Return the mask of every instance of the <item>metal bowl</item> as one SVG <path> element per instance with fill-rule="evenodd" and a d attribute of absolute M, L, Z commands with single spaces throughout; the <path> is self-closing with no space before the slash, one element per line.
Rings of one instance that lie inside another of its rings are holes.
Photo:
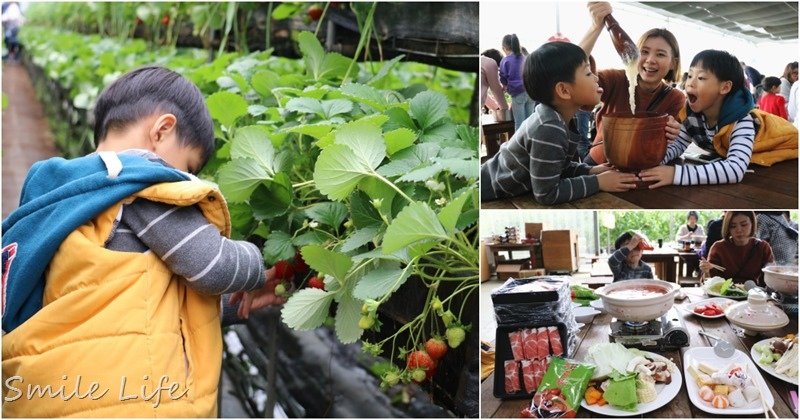
<path fill-rule="evenodd" d="M 623 321 L 644 322 L 659 318 L 671 309 L 674 303 L 674 297 L 680 287 L 676 284 L 654 279 L 638 279 L 615 282 L 605 286 L 594 292 L 601 297 L 605 311 L 618 319 Z M 637 290 L 644 290 L 659 292 L 657 296 L 645 296 L 641 297 L 631 296 Z"/>

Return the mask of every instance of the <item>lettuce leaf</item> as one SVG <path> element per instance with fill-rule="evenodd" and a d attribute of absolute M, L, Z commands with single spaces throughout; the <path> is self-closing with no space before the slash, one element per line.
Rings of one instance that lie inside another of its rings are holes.
<path fill-rule="evenodd" d="M 592 379 L 602 378 L 610 375 L 615 371 L 621 374 L 627 373 L 626 369 L 629 362 L 637 355 L 618 343 L 599 343 L 590 347 L 588 351 L 589 361 L 597 366 Z"/>
<path fill-rule="evenodd" d="M 610 404 L 615 407 L 627 411 L 635 411 L 637 406 L 638 400 L 636 390 L 636 373 L 624 375 L 614 371 L 610 376 L 610 381 L 606 390 L 603 394 L 603 398 Z"/>

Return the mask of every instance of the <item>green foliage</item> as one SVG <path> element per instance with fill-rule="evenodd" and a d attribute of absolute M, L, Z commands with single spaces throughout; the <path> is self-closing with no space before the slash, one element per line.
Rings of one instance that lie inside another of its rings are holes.
<path fill-rule="evenodd" d="M 615 228 L 609 229 L 600 225 L 601 244 L 610 239 L 611 247 L 616 238 L 625 232 L 637 230 L 642 232 L 653 242 L 662 239 L 666 242 L 673 241 L 678 228 L 686 222 L 686 212 L 677 212 L 673 211 L 661 212 L 625 211 L 611 211 L 615 219 Z M 720 211 L 698 211 L 700 217 L 698 223 L 705 228 L 708 222 L 720 216 Z"/>

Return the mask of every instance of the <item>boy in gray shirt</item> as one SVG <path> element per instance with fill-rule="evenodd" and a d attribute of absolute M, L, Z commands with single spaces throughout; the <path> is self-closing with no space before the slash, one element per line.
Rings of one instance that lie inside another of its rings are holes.
<path fill-rule="evenodd" d="M 573 117 L 582 106 L 593 106 L 599 102 L 602 91 L 598 84 L 598 77 L 591 72 L 588 59 L 581 48 L 573 44 L 562 42 L 549 42 L 533 52 L 526 61 L 523 74 L 525 87 L 530 97 L 538 103 L 533 114 L 523 122 L 512 138 L 501 147 L 499 153 L 481 166 L 481 201 L 487 201 L 508 198 L 532 192 L 537 202 L 548 205 L 563 203 L 586 197 L 600 191 L 624 191 L 635 188 L 636 175 L 615 171 L 606 165 L 591 166 L 571 161 L 580 139 Z"/>

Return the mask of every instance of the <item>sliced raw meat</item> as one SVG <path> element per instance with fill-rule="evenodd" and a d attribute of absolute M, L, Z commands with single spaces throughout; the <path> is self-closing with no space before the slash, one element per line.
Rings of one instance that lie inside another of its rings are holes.
<path fill-rule="evenodd" d="M 523 341 L 523 337 L 522 331 L 517 331 L 509 333 L 509 339 L 514 360 L 521 360 L 525 358 L 524 353 L 523 347 L 524 345 Z"/>
<path fill-rule="evenodd" d="M 521 363 L 523 377 L 523 381 L 525 389 L 527 393 L 532 393 L 536 391 L 537 385 L 535 381 L 535 367 L 537 366 L 538 362 L 534 360 L 522 360 Z"/>
<path fill-rule="evenodd" d="M 550 326 L 548 329 L 548 333 L 551 350 L 553 355 L 559 356 L 563 355 L 563 349 L 558 328 L 554 326 Z"/>
<path fill-rule="evenodd" d="M 536 389 L 541 384 L 545 371 L 543 367 L 545 360 L 535 360 L 534 371 L 534 382 Z"/>
<path fill-rule="evenodd" d="M 522 338 L 524 345 L 524 353 L 525 359 L 532 359 L 536 358 L 538 354 L 538 350 L 537 348 L 538 344 L 537 333 L 536 329 L 522 329 Z"/>
<path fill-rule="evenodd" d="M 513 360 L 509 360 L 504 362 L 505 375 L 504 383 L 505 381 L 505 390 L 507 394 L 511 394 L 519 392 L 521 390 L 519 376 L 519 362 Z"/>
<path fill-rule="evenodd" d="M 537 341 L 537 358 L 541 359 L 546 358 L 549 354 L 549 338 L 547 330 L 547 327 L 540 327 L 537 331 L 538 340 Z"/>

